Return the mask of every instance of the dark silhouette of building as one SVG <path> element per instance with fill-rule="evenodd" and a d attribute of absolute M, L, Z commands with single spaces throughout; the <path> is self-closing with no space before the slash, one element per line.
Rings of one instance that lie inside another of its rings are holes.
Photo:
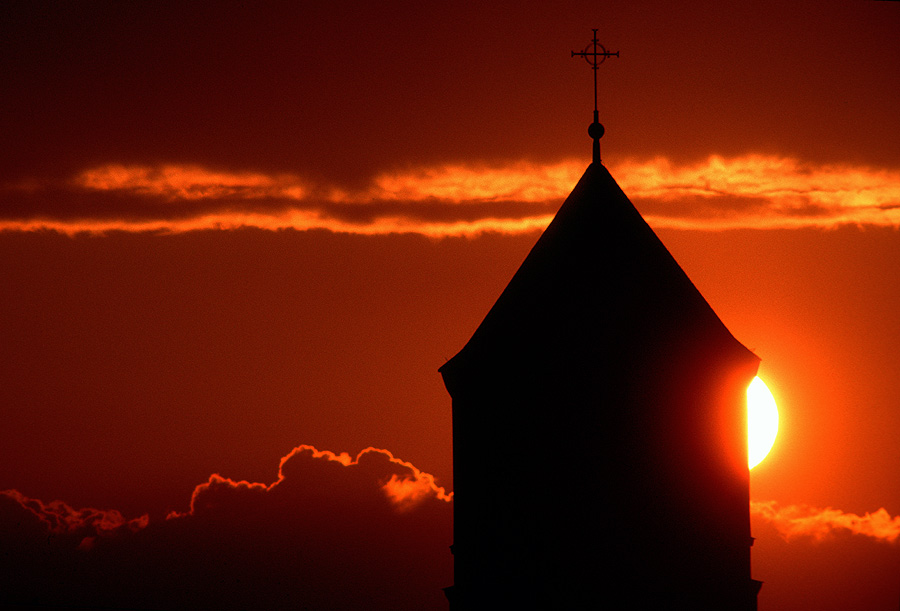
<path fill-rule="evenodd" d="M 455 585 L 446 590 L 453 611 L 516 609 L 685 609 L 690 611 L 755 609 L 759 585 L 750 576 L 749 478 L 746 436 L 746 389 L 758 369 L 759 359 L 734 338 L 600 162 L 595 128 L 595 158 L 463 350 L 440 368 L 453 408 Z"/>

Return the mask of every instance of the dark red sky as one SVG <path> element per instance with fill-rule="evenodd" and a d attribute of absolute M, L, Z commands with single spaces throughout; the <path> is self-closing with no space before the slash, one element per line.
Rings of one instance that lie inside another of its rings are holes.
<path fill-rule="evenodd" d="M 353 456 L 374 445 L 436 477 L 436 485 L 452 491 L 450 402 L 436 369 L 466 342 L 590 159 L 591 70 L 568 52 L 585 47 L 595 26 L 607 47 L 622 54 L 600 67 L 604 162 L 735 336 L 762 358 L 761 372 L 782 409 L 781 433 L 769 458 L 752 472 L 754 511 L 754 577 L 764 580 L 760 609 L 895 609 L 900 602 L 900 507 L 896 346 L 900 343 L 900 236 L 900 65 L 900 6 L 894 2 L 769 3 L 522 3 L 462 4 L 351 3 L 317 8 L 229 3 L 18 5 L 0 19 L 3 147 L 0 153 L 0 363 L 0 488 L 19 491 L 0 512 L 0 522 L 54 512 L 22 497 L 122 512 L 126 519 L 151 516 L 133 537 L 125 525 L 92 549 L 72 550 L 98 529 L 72 517 L 53 566 L 86 561 L 91 571 L 154 549 L 158 565 L 141 567 L 156 576 L 168 558 L 208 552 L 215 533 L 254 522 L 305 540 L 311 555 L 339 564 L 364 524 L 390 532 L 419 528 L 422 537 L 402 548 L 379 536 L 366 540 L 368 559 L 338 580 L 309 576 L 297 599 L 326 600 L 322 584 L 375 583 L 379 567 L 429 568 L 419 582 L 449 586 L 449 503 L 408 467 L 365 467 L 347 480 L 334 461 L 311 458 L 270 492 L 222 484 L 235 493 L 213 511 L 164 520 L 169 511 L 187 513 L 194 489 L 215 473 L 234 481 L 275 483 L 280 459 L 302 444 Z M 328 515 L 316 490 L 329 491 L 355 509 L 326 528 L 292 530 L 282 517 L 302 505 L 315 517 Z M 416 509 L 391 500 L 380 487 L 392 475 L 424 486 Z M 285 573 L 310 569 L 273 551 Z M 40 538 L 16 540 L 22 555 L 46 561 L 28 546 Z M 390 563 L 407 553 L 432 562 Z M 216 549 L 224 567 L 234 549 Z"/>

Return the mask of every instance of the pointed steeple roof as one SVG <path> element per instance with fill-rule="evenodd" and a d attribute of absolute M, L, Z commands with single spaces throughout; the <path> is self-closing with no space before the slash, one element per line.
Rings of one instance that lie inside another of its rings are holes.
<path fill-rule="evenodd" d="M 658 368 L 661 362 L 682 358 L 701 349 L 706 354 L 724 352 L 733 358 L 759 360 L 734 338 L 602 164 L 591 164 L 465 347 L 440 369 L 452 395 L 457 378 L 494 374 L 509 367 L 528 370 L 538 363 L 582 370 L 606 367 L 613 363 L 628 370 Z"/>
<path fill-rule="evenodd" d="M 597 604 L 597 592 L 630 599 L 636 608 L 657 608 L 675 601 L 697 610 L 756 608 L 750 577 L 749 486 L 746 446 L 746 391 L 760 360 L 734 338 L 600 162 L 599 140 L 603 133 L 596 107 L 596 68 L 610 54 L 597 40 L 596 29 L 590 45 L 572 56 L 584 56 L 595 72 L 595 111 L 589 134 L 593 140 L 593 161 L 467 344 L 439 370 L 453 401 L 454 521 L 455 584 L 448 594 L 454 607 L 489 611 L 498 608 L 588 608 Z"/>

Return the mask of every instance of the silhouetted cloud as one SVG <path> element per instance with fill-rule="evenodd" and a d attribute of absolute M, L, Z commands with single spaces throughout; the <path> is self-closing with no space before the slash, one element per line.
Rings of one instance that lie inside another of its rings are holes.
<path fill-rule="evenodd" d="M 86 169 L 65 183 L 32 181 L 0 188 L 0 229 L 17 230 L 50 229 L 68 233 L 120 230 L 178 232 L 200 229 L 252 226 L 267 229 L 317 229 L 366 234 L 405 232 L 437 236 L 475 234 L 486 231 L 517 233 L 544 228 L 585 169 L 582 161 L 569 160 L 551 164 L 512 162 L 502 165 L 449 165 L 422 167 L 376 175 L 367 185 L 351 187 L 316 183 L 296 174 L 271 175 L 256 171 L 233 172 L 194 165 L 131 165 L 109 164 Z M 611 164 L 611 170 L 624 190 L 653 226 L 703 230 L 738 228 L 827 228 L 848 224 L 900 227 L 900 169 L 818 164 L 783 157 L 748 155 L 734 158 L 712 157 L 690 165 L 677 165 L 664 158 Z"/>
<path fill-rule="evenodd" d="M 883 507 L 872 513 L 866 513 L 862 516 L 831 508 L 820 509 L 802 505 L 780 506 L 776 501 L 751 501 L 751 512 L 762 517 L 771 522 L 786 539 L 801 537 L 810 537 L 816 540 L 822 540 L 841 532 L 870 537 L 875 539 L 893 543 L 900 537 L 900 516 L 891 516 Z"/>
<path fill-rule="evenodd" d="M 3 532 L 4 537 L 21 545 L 29 545 L 36 542 L 56 540 L 58 545 L 72 547 L 89 548 L 97 537 L 111 538 L 135 532 L 147 526 L 149 518 L 145 515 L 134 519 L 126 520 L 117 510 L 103 510 L 91 508 L 76 509 L 61 501 L 46 503 L 40 500 L 28 497 L 15 490 L 0 491 L 0 525 L 6 526 Z"/>
<path fill-rule="evenodd" d="M 444 603 L 441 588 L 452 583 L 450 495 L 435 484 L 433 477 L 383 450 L 368 448 L 355 458 L 300 445 L 282 459 L 277 480 L 270 484 L 232 480 L 215 474 L 195 489 L 187 512 L 170 514 L 164 521 L 126 520 L 117 512 L 72 508 L 60 502 L 46 504 L 9 490 L 0 494 L 0 603 L 170 609 L 415 609 L 440 607 Z"/>
<path fill-rule="evenodd" d="M 451 528 L 451 494 L 435 484 L 433 477 L 386 451 L 368 447 L 355 457 L 300 445 L 281 459 L 277 477 L 273 483 L 238 481 L 215 474 L 194 489 L 188 509 L 153 522 L 144 516 L 129 520 L 115 510 L 77 509 L 60 501 L 45 503 L 14 490 L 0 491 L 0 604 L 85 606 L 166 609 L 339 609 L 396 610 L 446 607 L 441 588 L 452 583 Z M 895 543 L 900 535 L 900 517 L 891 517 L 884 508 L 861 516 L 832 509 L 752 501 L 751 512 L 771 522 L 787 538 L 825 539 L 842 531 Z"/>

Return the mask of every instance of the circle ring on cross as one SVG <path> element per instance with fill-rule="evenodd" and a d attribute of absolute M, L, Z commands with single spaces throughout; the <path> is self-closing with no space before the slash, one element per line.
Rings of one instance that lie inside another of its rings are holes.
<path fill-rule="evenodd" d="M 596 69 L 599 65 L 603 63 L 610 54 L 602 44 L 593 41 L 587 45 L 581 53 L 586 61 L 591 67 Z"/>

